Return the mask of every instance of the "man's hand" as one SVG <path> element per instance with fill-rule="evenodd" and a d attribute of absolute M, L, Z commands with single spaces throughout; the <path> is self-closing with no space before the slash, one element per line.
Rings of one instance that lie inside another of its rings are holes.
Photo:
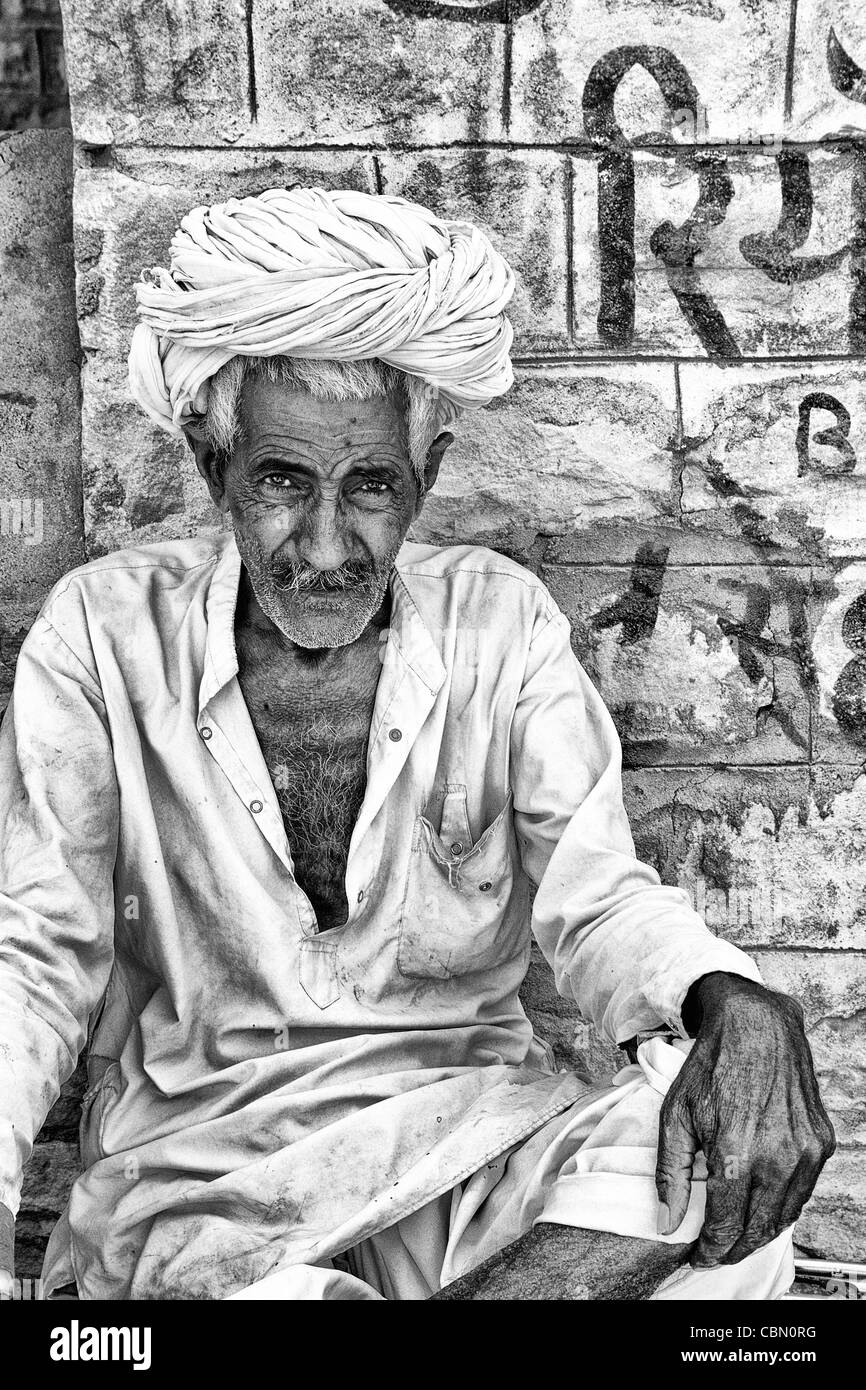
<path fill-rule="evenodd" d="M 718 973 L 705 976 L 688 992 L 687 1005 L 696 1009 L 697 1038 L 662 1106 L 656 1182 L 660 1202 L 659 1233 L 672 1234 L 683 1220 L 688 1204 L 694 1154 L 702 1149 L 708 1168 L 706 1213 L 703 1228 L 690 1260 L 694 1268 L 708 1268 L 740 1261 L 794 1223 L 813 1190 L 822 1167 L 835 1149 L 835 1135 L 819 1096 L 809 1045 L 804 1034 L 802 1009 L 796 1000 L 738 976 Z"/>

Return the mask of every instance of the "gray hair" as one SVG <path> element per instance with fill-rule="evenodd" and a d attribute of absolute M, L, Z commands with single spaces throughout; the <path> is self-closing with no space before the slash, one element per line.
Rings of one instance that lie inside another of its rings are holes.
<path fill-rule="evenodd" d="M 410 460 L 422 491 L 429 449 L 439 431 L 443 413 L 441 401 L 435 389 L 425 382 L 376 359 L 348 361 L 306 359 L 283 356 L 247 356 L 237 355 L 216 372 L 209 382 L 207 404 L 203 422 L 205 435 L 218 457 L 227 458 L 244 435 L 239 406 L 243 382 L 251 376 L 259 376 L 272 382 L 306 390 L 315 398 L 338 401 L 384 398 L 393 395 L 403 403 L 406 415 Z"/>

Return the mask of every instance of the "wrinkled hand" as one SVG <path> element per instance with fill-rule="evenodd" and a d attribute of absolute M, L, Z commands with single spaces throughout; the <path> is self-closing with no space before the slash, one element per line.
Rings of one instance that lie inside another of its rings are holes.
<path fill-rule="evenodd" d="M 834 1132 L 820 1099 L 800 1005 L 793 999 L 738 976 L 718 973 L 705 976 L 688 994 L 698 1007 L 696 1040 L 662 1106 L 656 1182 L 660 1203 L 659 1232 L 670 1235 L 680 1226 L 688 1206 L 692 1165 L 696 1151 L 703 1150 L 708 1170 L 705 1222 L 691 1257 L 692 1267 L 707 1268 L 738 1262 L 793 1224 L 812 1192 L 819 1173 L 836 1146 Z"/>

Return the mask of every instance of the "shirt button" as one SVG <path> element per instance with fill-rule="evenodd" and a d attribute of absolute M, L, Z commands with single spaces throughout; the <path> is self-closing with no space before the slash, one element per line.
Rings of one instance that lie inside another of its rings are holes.
<path fill-rule="evenodd" d="M 357 897 L 358 904 L 362 903 L 364 899 L 365 895 L 363 890 L 359 890 Z"/>
<path fill-rule="evenodd" d="M 402 736 L 401 730 L 396 728 L 392 728 L 389 733 L 390 740 L 396 742 L 401 740 Z"/>
<path fill-rule="evenodd" d="M 493 887 L 492 882 L 486 881 L 479 885 L 479 891 L 484 892 L 488 892 Z"/>
<path fill-rule="evenodd" d="M 258 813 L 262 811 L 263 807 L 263 803 L 259 800 L 253 800 L 250 804 L 250 810 L 254 813 Z"/>
<path fill-rule="evenodd" d="M 203 727 L 200 731 L 201 738 L 206 741 L 212 737 L 212 729 L 209 727 Z"/>
<path fill-rule="evenodd" d="M 450 845 L 451 854 L 457 856 L 462 852 L 463 847 L 462 842 L 456 841 Z"/>

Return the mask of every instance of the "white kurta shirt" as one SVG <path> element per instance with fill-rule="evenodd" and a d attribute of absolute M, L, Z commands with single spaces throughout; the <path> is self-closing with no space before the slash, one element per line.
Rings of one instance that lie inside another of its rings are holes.
<path fill-rule="evenodd" d="M 761 978 L 748 956 L 710 934 L 685 897 L 636 859 L 621 796 L 619 741 L 605 706 L 571 652 L 568 623 L 535 575 L 488 549 L 404 544 L 392 580 L 392 613 L 369 737 L 366 792 L 351 841 L 346 873 L 347 923 L 319 933 L 309 899 L 298 885 L 275 791 L 240 690 L 233 629 L 241 562 L 233 536 L 140 546 L 87 563 L 56 584 L 20 651 L 12 700 L 0 733 L 0 1200 L 17 1209 L 21 1170 L 42 1121 L 89 1035 L 91 1081 L 81 1126 L 84 1169 L 52 1246 L 55 1265 L 67 1255 L 85 1297 L 220 1296 L 291 1259 L 314 1261 L 382 1228 L 451 1187 L 571 1103 L 586 1088 L 578 1077 L 554 1071 L 549 1047 L 535 1040 L 518 998 L 534 932 L 564 994 L 613 1042 L 662 1027 L 683 1035 L 679 1009 L 690 983 L 711 970 Z"/>

